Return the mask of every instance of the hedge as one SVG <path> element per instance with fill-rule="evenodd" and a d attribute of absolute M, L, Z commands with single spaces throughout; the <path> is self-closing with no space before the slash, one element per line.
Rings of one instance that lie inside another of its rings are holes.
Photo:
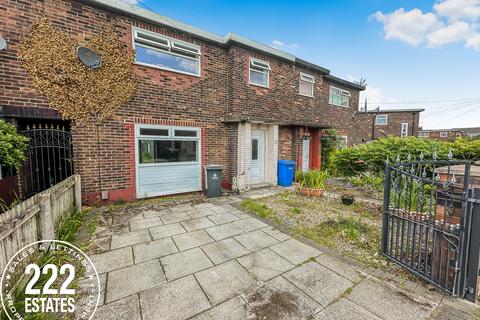
<path fill-rule="evenodd" d="M 337 150 L 331 155 L 328 167 L 333 174 L 337 176 L 354 176 L 360 173 L 369 172 L 376 174 L 380 174 L 384 172 L 387 158 L 394 162 L 398 156 L 403 162 L 410 155 L 411 159 L 419 159 L 421 153 L 425 159 L 432 159 L 434 152 L 436 152 L 438 160 L 447 159 L 450 151 L 452 151 L 454 158 L 465 160 L 480 160 L 480 139 L 469 139 L 461 138 L 457 139 L 453 142 L 444 142 L 428 139 L 412 137 L 403 138 L 397 137 L 387 137 L 367 143 L 355 146 L 347 149 Z"/>

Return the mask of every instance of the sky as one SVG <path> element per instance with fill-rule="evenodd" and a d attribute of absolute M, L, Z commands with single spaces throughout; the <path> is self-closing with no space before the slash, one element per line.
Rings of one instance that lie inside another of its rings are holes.
<path fill-rule="evenodd" d="M 252 0 L 235 1 L 213 0 L 122 0 L 220 35 L 232 32 L 282 50 L 331 70 L 331 74 L 352 81 L 366 78 L 367 90 L 361 94 L 360 103 L 362 108 L 367 97 L 368 109 L 409 108 L 426 108 L 419 120 L 424 129 L 471 127 L 480 126 L 480 0 L 337 0 L 333 1 L 321 0 L 314 1 Z"/>

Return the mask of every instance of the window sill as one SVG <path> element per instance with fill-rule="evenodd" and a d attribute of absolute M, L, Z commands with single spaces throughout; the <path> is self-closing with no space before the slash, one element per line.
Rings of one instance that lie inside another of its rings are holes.
<path fill-rule="evenodd" d="M 166 71 L 180 74 L 194 77 L 199 78 L 201 78 L 201 74 L 196 74 L 185 72 L 180 71 L 164 67 L 162 67 L 154 65 L 135 61 L 134 64 L 137 65 L 154 69 Z"/>
<path fill-rule="evenodd" d="M 314 98 L 314 95 L 308 95 L 300 93 L 297 93 L 301 96 L 302 96 L 310 98 Z"/>
<path fill-rule="evenodd" d="M 335 104 L 329 103 L 329 105 L 337 107 L 346 108 L 347 109 L 351 107 L 349 106 L 344 106 Z"/>
<path fill-rule="evenodd" d="M 254 83 L 249 82 L 249 85 L 256 86 L 262 88 L 269 89 L 269 86 L 266 86 Z"/>

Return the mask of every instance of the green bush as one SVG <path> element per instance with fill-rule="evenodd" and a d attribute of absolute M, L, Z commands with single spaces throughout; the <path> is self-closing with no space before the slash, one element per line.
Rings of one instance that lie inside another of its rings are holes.
<path fill-rule="evenodd" d="M 369 172 L 375 175 L 381 175 L 384 171 L 387 158 L 392 162 L 398 157 L 403 161 L 406 161 L 409 155 L 414 159 L 418 159 L 421 153 L 425 159 L 431 159 L 436 150 L 437 155 L 437 159 L 446 159 L 450 149 L 455 157 L 473 159 L 480 157 L 480 150 L 477 146 L 478 142 L 473 140 L 448 143 L 428 139 L 424 139 L 413 137 L 404 138 L 396 137 L 386 137 L 372 142 L 336 151 L 331 156 L 329 164 L 329 169 L 334 175 L 352 177 L 362 173 Z"/>
<path fill-rule="evenodd" d="M 384 179 L 380 176 L 376 176 L 368 174 L 363 174 L 356 176 L 349 179 L 349 182 L 353 185 L 358 187 L 362 187 L 371 190 L 376 190 L 378 191 L 383 189 L 384 185 Z"/>
<path fill-rule="evenodd" d="M 15 126 L 5 121 L 0 119 L 0 165 L 7 167 L 18 167 L 22 163 L 25 158 L 25 151 L 27 147 L 28 138 L 18 133 Z"/>
<path fill-rule="evenodd" d="M 312 169 L 305 171 L 297 171 L 295 175 L 297 181 L 300 185 L 300 187 L 304 188 L 321 189 L 325 189 L 327 180 L 329 176 L 328 172 L 317 169 Z"/>

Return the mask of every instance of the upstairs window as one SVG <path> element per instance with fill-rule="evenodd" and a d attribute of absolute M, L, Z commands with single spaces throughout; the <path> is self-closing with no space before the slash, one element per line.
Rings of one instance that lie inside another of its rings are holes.
<path fill-rule="evenodd" d="M 269 74 L 271 70 L 269 63 L 258 59 L 250 58 L 249 71 L 249 83 L 255 85 L 269 88 Z"/>
<path fill-rule="evenodd" d="M 200 76 L 200 60 L 201 52 L 200 47 L 192 44 L 164 36 L 144 30 L 134 29 L 133 34 L 134 47 L 136 54 L 135 59 L 136 63 L 140 64 L 191 75 Z"/>
<path fill-rule="evenodd" d="M 388 123 L 388 115 L 377 115 L 375 118 L 375 124 L 378 125 L 387 125 Z"/>
<path fill-rule="evenodd" d="M 311 97 L 313 97 L 314 93 L 314 86 L 315 80 L 314 76 L 308 74 L 302 73 L 300 73 L 299 90 L 299 94 Z"/>
<path fill-rule="evenodd" d="M 330 87 L 329 98 L 329 102 L 330 104 L 342 107 L 349 107 L 350 92 L 346 90 L 344 90 L 331 86 Z"/>

